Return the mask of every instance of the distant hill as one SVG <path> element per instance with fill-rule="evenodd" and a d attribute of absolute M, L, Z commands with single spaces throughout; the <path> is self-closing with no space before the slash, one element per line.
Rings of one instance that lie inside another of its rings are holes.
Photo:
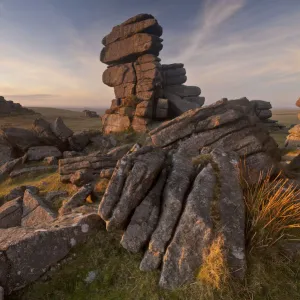
<path fill-rule="evenodd" d="M 58 117 L 62 118 L 68 127 L 69 127 L 74 131 L 78 131 L 88 129 L 101 129 L 101 122 L 100 118 L 89 118 L 85 117 L 83 111 L 77 111 L 59 108 L 35 107 L 29 107 L 38 114 L 33 115 L 7 116 L 0 118 L 0 127 L 17 127 L 30 128 L 33 122 L 36 118 L 41 117 L 45 119 L 50 122 L 54 120 Z"/>

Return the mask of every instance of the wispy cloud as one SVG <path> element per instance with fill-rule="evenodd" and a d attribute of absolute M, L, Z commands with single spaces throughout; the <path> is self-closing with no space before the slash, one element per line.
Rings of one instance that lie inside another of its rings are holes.
<path fill-rule="evenodd" d="M 300 10 L 291 11 L 287 14 L 278 15 L 273 19 L 266 18 L 265 23 L 261 24 L 252 23 L 249 27 L 242 26 L 243 18 L 248 21 L 253 15 L 247 15 L 247 2 L 240 0 L 206 0 L 204 7 L 197 17 L 194 30 L 189 37 L 189 42 L 183 46 L 177 55 L 165 55 L 169 62 L 184 62 L 187 70 L 188 84 L 201 86 L 203 95 L 207 97 L 208 104 L 222 97 L 232 98 L 246 96 L 250 98 L 261 98 L 272 102 L 273 106 L 288 105 L 293 106 L 300 93 L 299 88 L 296 88 L 296 83 L 300 81 L 300 35 Z M 178 35 L 177 41 L 182 38 Z"/>

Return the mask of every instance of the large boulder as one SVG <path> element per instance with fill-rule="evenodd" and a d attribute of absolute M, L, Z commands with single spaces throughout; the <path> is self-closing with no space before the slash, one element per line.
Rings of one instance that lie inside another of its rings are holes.
<path fill-rule="evenodd" d="M 61 140 L 61 141 L 66 142 L 68 138 L 72 136 L 73 135 L 73 131 L 69 128 L 66 126 L 61 117 L 58 117 L 55 121 L 50 124 L 51 131 L 53 132 L 55 136 Z"/>
<path fill-rule="evenodd" d="M 136 75 L 135 70 L 133 66 L 133 63 L 125 63 L 127 64 L 123 64 L 112 66 L 110 67 L 105 70 L 102 76 L 102 79 L 103 83 L 111 87 L 115 87 L 124 84 L 135 84 L 136 82 Z"/>
<path fill-rule="evenodd" d="M 104 134 L 108 134 L 117 132 L 121 132 L 125 131 L 129 129 L 131 124 L 128 116 L 124 116 L 116 114 L 107 114 L 102 117 L 102 125 L 104 130 Z"/>
<path fill-rule="evenodd" d="M 1 135 L 15 148 L 22 152 L 26 152 L 30 147 L 42 145 L 42 143 L 39 139 L 35 133 L 29 130 L 21 128 L 4 128 L 0 131 L 0 135 Z"/>
<path fill-rule="evenodd" d="M 157 55 L 162 48 L 162 39 L 154 35 L 150 35 L 145 33 L 139 33 L 123 40 L 117 41 L 104 47 L 101 52 L 100 57 L 101 62 L 106 63 L 104 64 L 120 63 L 132 60 L 133 57 L 137 58 L 139 56 L 145 54 L 152 54 Z"/>
<path fill-rule="evenodd" d="M 32 130 L 36 135 L 41 142 L 45 145 L 53 146 L 57 146 L 60 150 L 65 150 L 68 146 L 60 140 L 52 131 L 51 128 L 51 124 L 42 118 L 37 118 L 36 120 L 35 118 L 33 125 Z"/>
<path fill-rule="evenodd" d="M 111 33 L 104 37 L 102 41 L 103 45 L 105 46 L 112 43 L 117 41 L 122 40 L 138 33 L 147 33 L 158 36 L 162 36 L 162 27 L 158 24 L 156 19 L 151 15 L 146 14 L 142 14 L 138 17 L 130 18 L 130 19 L 117 26 L 113 27 Z"/>
<path fill-rule="evenodd" d="M 0 285 L 4 287 L 5 293 L 9 294 L 14 291 L 18 290 L 35 281 L 43 275 L 50 267 L 55 265 L 61 260 L 66 257 L 75 245 L 85 242 L 89 236 L 96 232 L 103 226 L 100 217 L 96 214 L 81 215 L 80 213 L 69 215 L 54 222 L 46 224 L 37 228 L 31 228 L 17 227 L 5 229 L 0 229 Z"/>

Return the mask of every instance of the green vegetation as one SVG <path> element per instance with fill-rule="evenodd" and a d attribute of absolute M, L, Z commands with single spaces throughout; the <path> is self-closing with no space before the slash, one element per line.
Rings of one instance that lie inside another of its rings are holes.
<path fill-rule="evenodd" d="M 299 215 L 300 205 L 294 201 L 300 195 L 283 180 L 279 179 L 274 183 L 269 177 L 258 185 L 250 187 L 245 183 L 245 200 L 247 211 L 247 254 L 248 268 L 246 278 L 244 282 L 233 281 L 228 274 L 222 253 L 222 238 L 216 239 L 214 244 L 208 250 L 205 256 L 205 262 L 198 275 L 198 280 L 194 283 L 173 291 L 162 290 L 158 286 L 159 272 L 141 272 L 138 267 L 143 254 L 129 254 L 120 244 L 121 232 L 111 233 L 101 230 L 85 244 L 74 249 L 75 256 L 72 261 L 65 263 L 58 271 L 51 273 L 49 281 L 40 280 L 25 289 L 14 294 L 8 299 L 39 300 L 81 300 L 85 299 L 98 300 L 113 300 L 117 299 L 132 300 L 161 300 L 165 299 L 184 300 L 261 300 L 270 299 L 274 300 L 291 299 L 298 299 L 300 292 L 300 263 L 299 256 L 294 258 L 287 256 L 282 250 L 283 243 L 298 236 L 300 221 Z M 89 284 L 85 281 L 91 271 L 96 272 L 96 279 Z"/>
<path fill-rule="evenodd" d="M 74 111 L 63 109 L 50 108 L 42 107 L 31 107 L 34 111 L 39 114 L 33 115 L 21 115 L 15 116 L 1 117 L 0 122 L 0 127 L 14 127 L 31 128 L 34 120 L 37 118 L 41 117 L 45 119 L 50 122 L 54 121 L 59 115 L 62 118 L 67 126 L 71 128 L 73 131 L 77 131 L 90 129 L 94 129 L 101 130 L 101 120 L 98 118 L 86 118 L 82 112 Z"/>
<path fill-rule="evenodd" d="M 30 185 L 35 186 L 39 188 L 42 195 L 47 193 L 51 191 L 68 191 L 70 195 L 75 192 L 74 187 L 70 184 L 64 184 L 60 182 L 59 174 L 56 172 L 48 172 L 38 176 L 32 177 L 32 175 L 26 175 L 18 177 L 13 179 L 9 178 L 4 181 L 0 183 L 0 200 L 12 190 L 12 189 L 22 185 Z"/>

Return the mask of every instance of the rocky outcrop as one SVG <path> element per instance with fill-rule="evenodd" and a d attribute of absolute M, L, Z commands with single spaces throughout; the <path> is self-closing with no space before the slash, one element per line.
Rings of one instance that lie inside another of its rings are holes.
<path fill-rule="evenodd" d="M 33 110 L 23 107 L 18 103 L 14 103 L 13 101 L 7 100 L 2 96 L 0 96 L 0 116 L 7 116 L 20 115 L 37 114 Z"/>
<path fill-rule="evenodd" d="M 121 245 L 132 253 L 145 251 L 139 267 L 143 272 L 161 268 L 159 285 L 164 288 L 173 289 L 192 282 L 205 264 L 205 257 L 211 246 L 219 243 L 224 260 L 232 276 L 243 280 L 246 270 L 245 245 L 245 211 L 242 187 L 240 181 L 241 175 L 250 185 L 256 183 L 259 176 L 266 176 L 268 172 L 279 173 L 280 153 L 276 143 L 259 120 L 250 100 L 232 101 L 223 99 L 211 105 L 187 111 L 174 119 L 163 123 L 149 133 L 150 139 L 144 147 L 136 146 L 118 161 L 99 207 L 99 214 L 106 223 L 107 231 L 123 230 Z"/>
<path fill-rule="evenodd" d="M 224 241 L 224 248 L 222 252 L 232 274 L 240 279 L 244 278 L 246 268 L 244 226 L 245 220 L 245 210 L 242 189 L 240 185 L 240 170 L 239 166 L 240 158 L 237 153 L 219 148 L 213 150 L 205 149 L 205 154 L 200 154 L 192 159 L 181 153 L 164 150 L 151 146 L 145 146 L 134 150 L 126 155 L 119 161 L 99 206 L 99 214 L 106 223 L 107 231 L 123 229 L 124 233 L 121 242 L 122 246 L 131 252 L 135 253 L 146 249 L 139 268 L 144 271 L 154 270 L 162 266 L 161 270 L 160 285 L 165 288 L 175 288 L 194 280 L 196 272 L 200 270 L 203 263 L 204 255 L 214 241 L 220 238 Z M 153 161 L 150 166 L 147 161 Z"/>
<path fill-rule="evenodd" d="M 185 94 L 182 97 L 172 93 L 172 87 L 176 89 L 180 89 L 182 84 L 187 81 L 186 72 L 182 64 L 161 65 L 158 55 L 162 48 L 162 29 L 155 18 L 151 15 L 147 14 L 140 14 L 114 27 L 111 32 L 103 40 L 104 47 L 101 52 L 100 57 L 101 62 L 108 64 L 108 67 L 103 74 L 102 79 L 104 84 L 114 88 L 116 99 L 112 101 L 111 107 L 102 118 L 103 131 L 106 135 L 112 132 L 120 132 L 132 129 L 139 132 L 146 132 L 154 120 L 165 120 L 173 116 L 177 116 L 191 108 L 201 107 L 204 102 L 204 97 L 198 97 L 200 94 L 200 89 L 191 95 Z M 165 89 L 169 86 L 169 90 Z"/>

